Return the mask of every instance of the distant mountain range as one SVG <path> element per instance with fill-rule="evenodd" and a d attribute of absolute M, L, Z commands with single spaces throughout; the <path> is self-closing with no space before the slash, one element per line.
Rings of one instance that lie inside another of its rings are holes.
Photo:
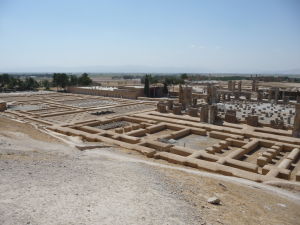
<path fill-rule="evenodd" d="M 292 77 L 300 77 L 300 69 L 293 69 L 276 71 L 271 70 L 261 71 L 233 72 L 235 71 L 230 72 L 226 71 L 223 72 L 219 71 L 215 71 L 211 69 L 206 68 L 184 67 L 168 67 L 146 66 L 125 65 L 123 66 L 89 66 L 67 67 L 48 66 L 42 67 L 30 67 L 4 68 L 0 68 L 0 73 L 52 73 L 56 72 L 77 73 L 81 73 L 85 72 L 90 73 L 162 73 L 166 74 L 171 73 L 186 73 L 209 74 L 215 74 L 227 76 L 237 75 L 246 76 L 257 74 L 262 75 L 288 75 Z"/>

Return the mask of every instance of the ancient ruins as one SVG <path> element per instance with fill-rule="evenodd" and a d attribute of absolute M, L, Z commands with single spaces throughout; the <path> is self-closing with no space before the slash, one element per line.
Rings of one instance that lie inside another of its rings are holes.
<path fill-rule="evenodd" d="M 227 85 L 217 85 L 210 83 L 202 85 L 203 93 L 195 93 L 192 85 L 179 85 L 177 97 L 173 98 L 151 99 L 144 98 L 132 99 L 106 97 L 93 95 L 89 93 L 82 94 L 47 92 L 43 93 L 11 94 L 1 94 L 0 110 L 4 115 L 39 125 L 51 130 L 65 135 L 78 136 L 88 142 L 101 142 L 140 152 L 146 156 L 164 160 L 169 162 L 225 175 L 243 178 L 258 182 L 273 181 L 300 182 L 300 110 L 299 97 L 290 100 L 280 88 L 261 88 L 254 79 L 250 86 L 243 85 L 242 81 L 229 81 Z"/>

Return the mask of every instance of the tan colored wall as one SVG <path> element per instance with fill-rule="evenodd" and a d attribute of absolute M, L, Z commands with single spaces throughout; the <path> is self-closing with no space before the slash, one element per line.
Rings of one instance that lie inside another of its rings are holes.
<path fill-rule="evenodd" d="M 68 86 L 67 91 L 71 93 L 82 94 L 92 95 L 110 97 L 114 97 L 132 99 L 137 99 L 138 97 L 142 97 L 144 96 L 143 89 L 128 88 L 116 89 L 112 91 L 108 90 L 101 90 L 89 89 L 77 87 L 69 87 Z"/>
<path fill-rule="evenodd" d="M 98 78 L 92 80 L 94 81 L 101 84 L 103 86 L 116 86 L 133 85 L 141 85 L 141 79 L 130 79 L 120 80 L 122 79 L 116 80 L 105 80 L 97 79 Z"/>

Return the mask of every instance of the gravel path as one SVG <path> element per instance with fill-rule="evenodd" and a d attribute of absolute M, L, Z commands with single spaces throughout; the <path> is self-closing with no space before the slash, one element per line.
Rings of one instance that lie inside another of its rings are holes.
<path fill-rule="evenodd" d="M 96 159 L 81 155 L 58 157 L 48 154 L 33 153 L 19 154 L 15 152 L 14 154 L 2 156 L 0 163 L 1 172 L 0 179 L 0 224 L 4 225 L 17 224 L 132 224 L 201 224 L 201 216 L 197 212 L 196 208 L 181 200 L 175 195 L 176 191 L 172 190 L 168 187 L 168 179 L 158 171 L 149 166 L 138 163 L 131 163 L 112 160 L 106 157 Z"/>

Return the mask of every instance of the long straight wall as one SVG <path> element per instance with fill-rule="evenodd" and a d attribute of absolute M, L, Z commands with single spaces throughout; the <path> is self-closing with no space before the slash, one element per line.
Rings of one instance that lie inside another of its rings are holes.
<path fill-rule="evenodd" d="M 143 89 L 125 89 L 127 88 L 121 89 L 116 89 L 111 91 L 109 90 L 100 90 L 92 89 L 77 87 L 68 87 L 66 92 L 78 94 L 83 94 L 99 96 L 110 97 L 124 98 L 129 99 L 137 99 L 138 97 L 142 97 L 144 96 Z"/>

